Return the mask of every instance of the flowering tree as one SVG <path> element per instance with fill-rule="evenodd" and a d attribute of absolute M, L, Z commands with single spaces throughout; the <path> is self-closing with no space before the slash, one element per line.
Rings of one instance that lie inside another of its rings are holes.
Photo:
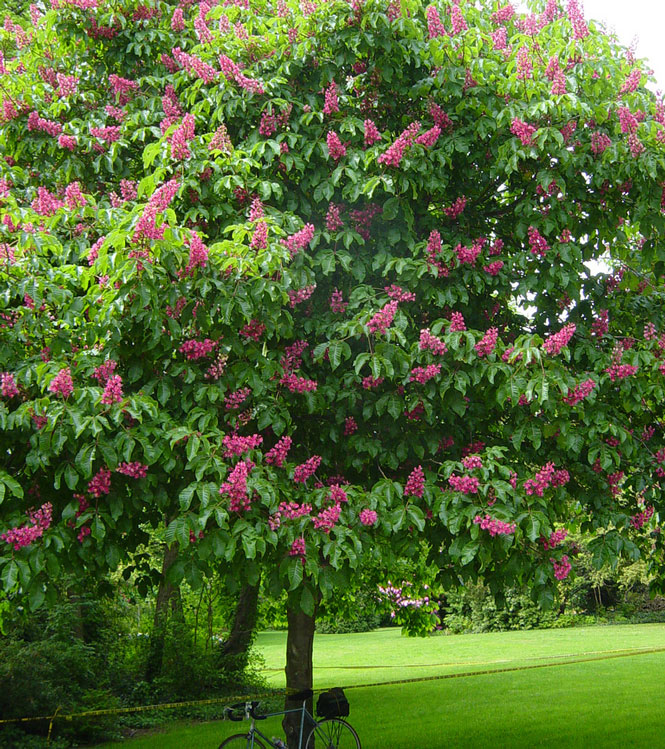
<path fill-rule="evenodd" d="M 594 555 L 599 564 L 648 549 L 655 565 L 663 558 L 659 519 L 665 447 L 660 411 L 663 393 L 665 334 L 662 306 L 665 107 L 645 86 L 650 76 L 644 65 L 581 14 L 576 0 L 539 2 L 526 15 L 503 3 L 331 2 L 243 0 L 222 3 L 51 0 L 52 8 L 5 17 L 1 40 L 0 314 L 1 577 L 5 592 L 39 607 L 61 569 L 92 575 L 115 568 L 157 531 L 172 551 L 168 579 L 197 585 L 210 568 L 223 564 L 230 580 L 255 584 L 262 572 L 273 588 L 290 590 L 287 683 L 296 689 L 311 684 L 311 643 L 316 602 L 333 595 L 368 558 L 385 564 L 425 543 L 445 585 L 481 574 L 495 589 L 513 580 L 530 580 L 534 598 L 546 606 L 574 564 L 564 528 L 595 530 Z M 603 258 L 612 272 L 591 272 L 588 262 Z"/>

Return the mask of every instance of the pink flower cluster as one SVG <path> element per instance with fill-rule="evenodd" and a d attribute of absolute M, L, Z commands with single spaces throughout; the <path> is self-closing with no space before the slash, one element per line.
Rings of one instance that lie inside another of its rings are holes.
<path fill-rule="evenodd" d="M 654 508 L 651 504 L 642 511 L 632 516 L 630 520 L 631 525 L 636 529 L 640 529 L 642 527 L 650 520 L 654 513 Z"/>
<path fill-rule="evenodd" d="M 337 522 L 341 513 L 341 507 L 339 504 L 335 504 L 321 511 L 317 516 L 312 518 L 312 520 L 314 527 L 328 534 L 330 532 Z"/>
<path fill-rule="evenodd" d="M 180 185 L 176 179 L 172 179 L 158 188 L 150 198 L 137 224 L 131 242 L 137 242 L 142 238 L 159 240 L 164 238 L 164 226 L 157 227 L 156 222 L 157 214 L 165 211 L 177 193 Z"/>
<path fill-rule="evenodd" d="M 243 74 L 238 66 L 225 55 L 220 55 L 219 60 L 221 71 L 229 81 L 234 81 L 242 88 L 251 93 L 264 94 L 264 88 L 261 82 L 249 78 Z"/>
<path fill-rule="evenodd" d="M 316 381 L 308 379 L 304 377 L 300 377 L 292 373 L 286 373 L 280 380 L 280 384 L 284 384 L 290 392 L 299 393 L 316 391 L 318 385 Z"/>
<path fill-rule="evenodd" d="M 380 155 L 377 159 L 378 163 L 390 166 L 398 167 L 404 155 L 406 148 L 413 144 L 420 128 L 420 122 L 413 122 L 408 126 L 388 148 L 385 152 Z"/>
<path fill-rule="evenodd" d="M 349 303 L 343 301 L 343 292 L 336 288 L 335 288 L 330 298 L 330 308 L 333 313 L 340 314 L 344 313 Z"/>
<path fill-rule="evenodd" d="M 331 114 L 335 112 L 339 112 L 339 106 L 337 92 L 337 85 L 333 79 L 328 87 L 325 91 L 325 98 L 323 110 L 323 114 L 326 115 Z"/>
<path fill-rule="evenodd" d="M 596 155 L 602 154 L 607 148 L 611 146 L 612 142 L 608 135 L 599 131 L 594 131 L 591 136 L 591 151 Z"/>
<path fill-rule="evenodd" d="M 566 529 L 559 529 L 561 530 L 554 531 L 550 534 L 549 539 L 542 537 L 540 539 L 544 549 L 549 550 L 553 549 L 557 546 L 564 541 L 567 536 L 568 532 Z"/>
<path fill-rule="evenodd" d="M 488 513 L 483 517 L 477 515 L 474 519 L 474 524 L 479 525 L 482 530 L 487 530 L 492 537 L 499 535 L 509 535 L 514 534 L 517 524 L 504 522 L 492 517 Z"/>
<path fill-rule="evenodd" d="M 404 495 L 409 496 L 422 497 L 424 492 L 425 478 L 422 467 L 419 465 L 414 468 L 407 480 L 404 490 Z"/>
<path fill-rule="evenodd" d="M 442 208 L 447 217 L 451 219 L 456 219 L 464 210 L 466 206 L 467 200 L 466 196 L 459 196 L 450 206 Z"/>
<path fill-rule="evenodd" d="M 567 11 L 569 20 L 573 28 L 574 36 L 575 39 L 583 39 L 589 35 L 589 30 L 584 18 L 583 13 L 579 7 L 576 0 L 568 0 L 567 5 Z"/>
<path fill-rule="evenodd" d="M 70 370 L 69 368 L 62 368 L 51 381 L 48 387 L 49 391 L 56 395 L 62 395 L 66 400 L 73 391 L 73 383 Z"/>
<path fill-rule="evenodd" d="M 90 126 L 90 134 L 94 137 L 107 142 L 115 142 L 120 139 L 121 131 L 121 126 L 108 126 L 100 127 Z"/>
<path fill-rule="evenodd" d="M 93 497 L 97 498 L 109 494 L 111 483 L 111 471 L 105 468 L 101 468 L 93 477 L 88 484 L 88 491 Z"/>
<path fill-rule="evenodd" d="M 457 35 L 468 28 L 466 22 L 458 5 L 457 4 L 453 4 L 450 10 L 452 33 L 451 31 L 451 36 Z"/>
<path fill-rule="evenodd" d="M 5 398 L 11 398 L 19 395 L 19 391 L 14 378 L 13 374 L 4 372 L 0 374 L 0 394 Z"/>
<path fill-rule="evenodd" d="M 595 381 L 591 379 L 588 379 L 583 382 L 575 386 L 569 391 L 568 395 L 563 397 L 563 401 L 569 405 L 574 406 L 590 395 L 596 385 Z"/>
<path fill-rule="evenodd" d="M 331 479 L 329 479 L 330 489 L 330 493 L 329 497 L 332 502 L 336 504 L 339 504 L 348 502 L 348 497 L 345 491 L 339 485 L 339 483 L 334 483 L 330 484 Z M 340 481 L 344 483 L 343 477 L 331 477 L 336 482 Z"/>
<path fill-rule="evenodd" d="M 225 408 L 228 410 L 232 410 L 240 407 L 241 404 L 247 399 L 251 392 L 250 388 L 244 387 L 232 392 L 225 397 Z"/>
<path fill-rule="evenodd" d="M 373 120 L 367 118 L 364 122 L 364 143 L 366 147 L 370 146 L 374 143 L 380 141 L 382 137 L 375 124 Z"/>
<path fill-rule="evenodd" d="M 358 429 L 358 425 L 354 417 L 350 416 L 345 419 L 343 435 L 345 436 L 349 436 L 355 433 Z"/>
<path fill-rule="evenodd" d="M 634 134 L 637 132 L 639 125 L 639 121 L 636 116 L 632 113 L 628 107 L 617 107 L 617 113 L 619 117 L 621 132 L 625 134 Z"/>
<path fill-rule="evenodd" d="M 532 145 L 533 136 L 537 130 L 537 128 L 516 118 L 514 118 L 511 124 L 511 132 L 520 139 L 522 145 L 527 146 Z"/>
<path fill-rule="evenodd" d="M 217 342 L 207 338 L 202 341 L 198 341 L 194 339 L 186 341 L 179 347 L 179 352 L 184 354 L 188 360 L 195 360 L 206 356 L 217 347 L 218 343 Z"/>
<path fill-rule="evenodd" d="M 202 268 L 206 268 L 208 257 L 208 249 L 196 232 L 192 231 L 191 235 L 186 241 L 189 246 L 189 257 L 188 264 L 184 271 L 185 275 L 191 275 L 197 267 Z"/>
<path fill-rule="evenodd" d="M 312 295 L 316 288 L 316 284 L 312 284 L 297 290 L 289 290 L 288 293 L 290 306 L 293 308 L 297 305 L 309 299 Z"/>
<path fill-rule="evenodd" d="M 557 580 L 561 581 L 567 578 L 572 568 L 567 555 L 563 555 L 560 562 L 558 562 L 553 558 L 551 559 L 553 566 L 554 571 L 554 575 Z"/>
<path fill-rule="evenodd" d="M 309 504 L 304 504 L 300 505 L 295 502 L 281 502 L 276 512 L 268 518 L 268 523 L 271 530 L 275 530 L 280 527 L 283 520 L 296 519 L 303 516 L 310 515 L 313 507 Z"/>
<path fill-rule="evenodd" d="M 252 249 L 259 250 L 266 249 L 268 245 L 268 227 L 265 221 L 261 221 L 257 223 L 250 241 L 250 248 Z"/>
<path fill-rule="evenodd" d="M 489 329 L 480 341 L 475 344 L 475 349 L 479 357 L 489 356 L 494 350 L 498 336 L 498 328 L 493 328 Z"/>
<path fill-rule="evenodd" d="M 529 48 L 526 46 L 522 46 L 518 51 L 516 59 L 517 67 L 517 80 L 526 80 L 532 78 L 532 64 L 529 55 Z"/>
<path fill-rule="evenodd" d="M 449 116 L 439 105 L 434 102 L 430 102 L 429 107 L 429 112 L 435 124 L 440 127 L 441 131 L 445 131 L 453 128 L 453 122 Z"/>
<path fill-rule="evenodd" d="M 446 344 L 440 339 L 432 334 L 429 329 L 421 329 L 419 341 L 419 350 L 429 350 L 438 355 L 442 355 L 446 353 L 447 349 Z"/>
<path fill-rule="evenodd" d="M 609 313 L 607 309 L 601 309 L 591 325 L 591 333 L 601 339 L 609 330 Z"/>
<path fill-rule="evenodd" d="M 46 503 L 40 507 L 37 511 L 28 512 L 28 516 L 31 524 L 13 528 L 0 535 L 0 540 L 10 544 L 16 552 L 21 548 L 29 545 L 36 540 L 43 536 L 44 531 L 50 527 L 52 520 L 52 507 L 51 503 Z"/>
<path fill-rule="evenodd" d="M 110 405 L 121 402 L 123 398 L 122 379 L 119 375 L 113 375 L 108 378 L 101 399 L 101 403 L 105 405 Z"/>
<path fill-rule="evenodd" d="M 547 338 L 543 344 L 543 348 L 548 354 L 553 355 L 559 354 L 562 348 L 567 345 L 574 334 L 576 330 L 576 325 L 572 323 L 564 326 L 561 330 Z"/>
<path fill-rule="evenodd" d="M 530 226 L 528 230 L 528 235 L 531 253 L 542 257 L 546 255 L 547 251 L 550 249 L 544 237 L 540 233 L 536 227 Z"/>
<path fill-rule="evenodd" d="M 638 371 L 638 367 L 633 365 L 614 363 L 604 370 L 609 376 L 611 381 L 624 379 L 633 375 Z"/>
<path fill-rule="evenodd" d="M 256 434 L 245 437 L 235 434 L 231 435 L 227 435 L 223 438 L 222 442 L 225 449 L 224 458 L 230 458 L 236 455 L 241 455 L 249 450 L 258 448 L 262 444 L 263 440 L 262 435 Z"/>
<path fill-rule="evenodd" d="M 455 249 L 456 254 L 460 263 L 464 264 L 464 263 L 472 265 L 476 262 L 478 256 L 482 250 L 485 240 L 481 238 L 474 241 L 470 247 L 468 247 L 458 244 Z"/>
<path fill-rule="evenodd" d="M 340 216 L 341 206 L 331 202 L 329 205 L 326 216 L 326 227 L 329 232 L 335 232 L 344 226 L 343 222 Z"/>
<path fill-rule="evenodd" d="M 438 139 L 441 133 L 441 129 L 438 125 L 434 125 L 434 126 L 425 132 L 416 137 L 415 141 L 416 143 L 425 147 L 430 147 L 434 145 Z"/>
<path fill-rule="evenodd" d="M 65 205 L 70 210 L 74 210 L 78 207 L 84 206 L 87 204 L 87 200 L 81 191 L 79 182 L 73 182 L 68 185 L 65 190 Z"/>
<path fill-rule="evenodd" d="M 494 276 L 498 275 L 504 265 L 504 261 L 499 260 L 488 264 L 488 265 L 483 266 L 483 270 L 489 274 L 489 275 Z"/>
<path fill-rule="evenodd" d="M 362 525 L 370 527 L 375 525 L 378 519 L 378 515 L 376 511 L 369 509 L 362 509 L 359 515 L 359 519 Z"/>
<path fill-rule="evenodd" d="M 239 462 L 230 473 L 227 481 L 222 484 L 219 490 L 219 494 L 223 496 L 228 496 L 230 500 L 229 509 L 232 512 L 239 512 L 250 509 L 250 500 L 247 491 L 247 479 L 250 472 L 255 464 L 251 461 L 245 460 Z"/>
<path fill-rule="evenodd" d="M 477 455 L 470 455 L 463 458 L 462 461 L 463 466 L 468 470 L 472 470 L 482 468 L 483 465 L 481 457 Z"/>
<path fill-rule="evenodd" d="M 147 476 L 148 466 L 137 461 L 133 462 L 126 462 L 120 463 L 116 469 L 117 472 L 135 479 L 145 478 Z"/>
<path fill-rule="evenodd" d="M 393 300 L 387 304 L 378 312 L 374 314 L 367 324 L 368 330 L 373 333 L 384 335 L 392 323 L 398 308 L 398 302 Z"/>
<path fill-rule="evenodd" d="M 40 130 L 54 137 L 56 137 L 60 135 L 63 129 L 61 124 L 56 122 L 52 122 L 40 117 L 36 111 L 32 111 L 28 117 L 27 128 L 30 131 Z"/>
<path fill-rule="evenodd" d="M 294 540 L 288 552 L 290 556 L 298 556 L 303 558 L 303 564 L 306 553 L 306 543 L 303 537 L 301 537 Z"/>
<path fill-rule="evenodd" d="M 106 383 L 116 369 L 117 363 L 112 360 L 106 360 L 103 364 L 98 366 L 94 371 L 92 375 L 100 384 Z"/>
<path fill-rule="evenodd" d="M 428 27 L 428 33 L 430 40 L 438 37 L 447 36 L 447 32 L 439 16 L 437 8 L 433 5 L 429 5 L 426 10 L 427 23 Z"/>
<path fill-rule="evenodd" d="M 367 390 L 372 389 L 378 386 L 383 383 L 384 379 L 383 377 L 374 378 L 374 377 L 370 375 L 362 378 L 362 387 Z"/>
<path fill-rule="evenodd" d="M 455 311 L 451 312 L 450 332 L 461 331 L 465 331 L 466 327 L 464 319 L 462 313 Z"/>
<path fill-rule="evenodd" d="M 424 384 L 431 379 L 437 376 L 441 370 L 441 365 L 437 364 L 431 364 L 424 367 L 416 367 L 411 370 L 409 381 L 416 382 L 420 384 Z"/>
<path fill-rule="evenodd" d="M 328 131 L 326 138 L 326 142 L 330 157 L 336 161 L 345 156 L 346 152 L 346 148 L 335 131 Z"/>
<path fill-rule="evenodd" d="M 295 467 L 293 479 L 295 483 L 305 483 L 309 477 L 311 477 L 317 470 L 321 462 L 321 457 L 317 455 L 313 455 L 307 461 Z"/>
<path fill-rule="evenodd" d="M 618 94 L 622 94 L 636 91 L 640 83 L 642 75 L 641 70 L 636 66 L 627 77 L 620 89 Z"/>
<path fill-rule="evenodd" d="M 171 151 L 172 158 L 178 160 L 182 160 L 190 157 L 191 154 L 188 143 L 195 137 L 195 119 L 193 115 L 189 113 L 184 116 L 181 124 L 175 130 L 170 137 Z"/>
<path fill-rule="evenodd" d="M 411 302 L 416 300 L 416 296 L 415 293 L 406 291 L 399 286 L 392 284 L 383 288 L 389 298 L 398 302 Z"/>
<path fill-rule="evenodd" d="M 264 460 L 265 463 L 281 468 L 286 460 L 289 451 L 292 445 L 292 438 L 288 436 L 283 436 L 266 454 Z"/>
<path fill-rule="evenodd" d="M 36 196 L 32 201 L 31 206 L 36 213 L 43 216 L 51 216 L 64 206 L 64 202 L 51 193 L 44 187 L 39 187 Z"/>
<path fill-rule="evenodd" d="M 173 58 L 183 69 L 201 79 L 204 83 L 209 84 L 216 79 L 218 72 L 214 67 L 198 58 L 197 56 L 185 53 L 178 47 L 174 47 L 172 51 Z"/>
<path fill-rule="evenodd" d="M 546 489 L 551 486 L 554 487 L 561 486 L 567 483 L 570 478 L 568 471 L 564 469 L 556 470 L 552 462 L 547 462 L 535 476 L 534 479 L 527 479 L 524 484 L 524 488 L 527 495 L 534 495 L 542 497 Z"/>
<path fill-rule="evenodd" d="M 466 494 L 477 494 L 479 487 L 479 480 L 477 477 L 467 476 L 459 476 L 452 474 L 448 479 L 450 487 L 454 490 Z"/>
<path fill-rule="evenodd" d="M 294 234 L 290 236 L 285 240 L 285 244 L 289 251 L 291 257 L 295 257 L 298 252 L 308 246 L 314 237 L 315 232 L 315 228 L 313 224 L 306 224 L 303 228 Z"/>
<path fill-rule="evenodd" d="M 266 326 L 262 323 L 255 319 L 253 319 L 241 328 L 240 333 L 243 337 L 250 338 L 258 342 L 261 338 L 266 330 Z"/>

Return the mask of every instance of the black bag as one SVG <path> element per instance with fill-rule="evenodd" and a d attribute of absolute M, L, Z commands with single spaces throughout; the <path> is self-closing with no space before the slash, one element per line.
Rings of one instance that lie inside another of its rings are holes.
<path fill-rule="evenodd" d="M 345 696 L 342 688 L 337 687 L 321 693 L 317 701 L 316 710 L 318 716 L 326 718 L 345 717 L 349 715 L 349 702 Z"/>

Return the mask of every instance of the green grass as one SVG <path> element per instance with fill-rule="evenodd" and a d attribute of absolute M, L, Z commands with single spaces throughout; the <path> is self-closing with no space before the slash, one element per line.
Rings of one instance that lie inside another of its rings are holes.
<path fill-rule="evenodd" d="M 363 749 L 435 749 L 449 747 L 665 747 L 665 703 L 662 692 L 662 675 L 665 670 L 665 652 L 575 663 L 570 660 L 616 655 L 625 650 L 665 647 L 665 624 L 514 632 L 419 639 L 403 638 L 393 629 L 354 635 L 318 635 L 315 639 L 315 684 L 320 687 L 347 685 L 351 711 L 350 720 L 363 740 Z M 213 747 L 243 724 L 214 723 L 170 726 L 162 733 L 124 742 L 131 749 L 180 749 Z M 283 685 L 283 669 L 285 633 L 262 633 L 257 643 L 266 660 L 266 674 L 273 685 Z M 489 670 L 496 673 L 366 688 L 360 684 Z M 267 735 L 279 734 L 278 718 L 260 725 Z M 499 669 L 540 664 L 556 664 L 542 668 L 505 672 Z"/>

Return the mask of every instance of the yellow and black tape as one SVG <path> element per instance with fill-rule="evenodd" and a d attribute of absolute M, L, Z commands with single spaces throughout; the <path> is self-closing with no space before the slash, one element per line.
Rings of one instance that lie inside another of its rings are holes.
<path fill-rule="evenodd" d="M 641 655 L 665 652 L 665 647 L 652 647 L 601 651 L 590 651 L 586 653 L 560 656 L 534 656 L 531 660 L 538 660 L 542 662 L 528 664 L 444 674 L 403 679 L 350 685 L 343 687 L 345 690 L 377 687 L 488 675 L 555 667 Z M 49 721 L 49 739 L 55 719 L 69 721 L 78 718 L 127 714 L 153 710 L 164 710 L 232 703 L 264 699 L 298 692 L 298 690 L 281 689 L 249 695 L 238 695 L 207 699 L 120 708 L 110 708 L 90 710 L 68 713 L 60 713 L 60 706 L 52 715 L 5 719 L 0 719 L 0 725 L 25 723 L 41 721 Z M 447 666 L 457 664 L 426 664 L 419 666 L 414 663 L 412 667 Z M 355 666 L 350 668 L 358 669 L 387 668 L 384 666 Z M 331 687 L 315 688 L 315 692 L 325 691 Z"/>

